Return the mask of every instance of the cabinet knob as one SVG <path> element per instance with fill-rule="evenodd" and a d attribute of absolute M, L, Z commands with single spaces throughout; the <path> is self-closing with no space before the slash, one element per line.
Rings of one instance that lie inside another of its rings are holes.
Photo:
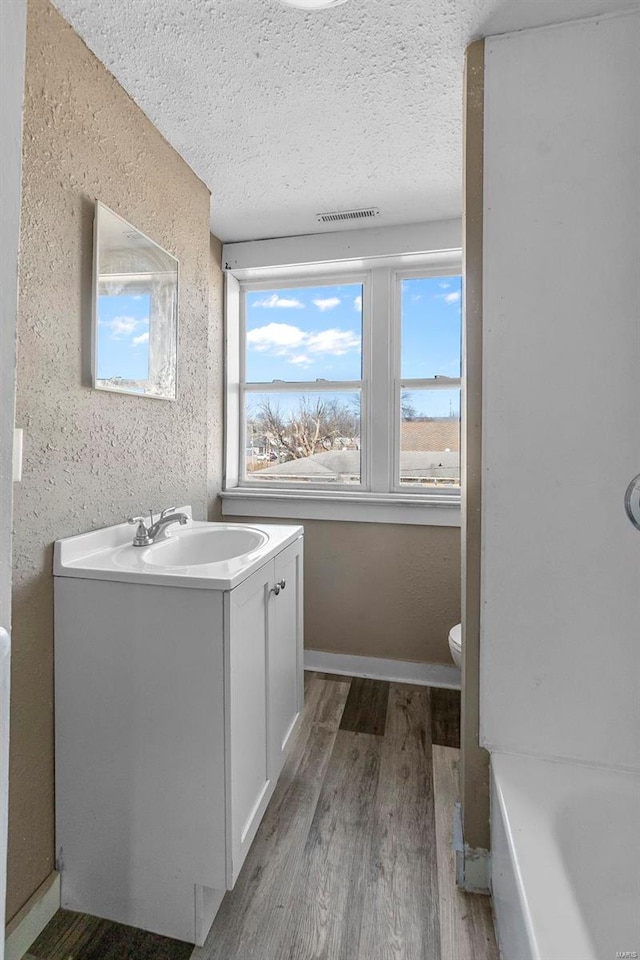
<path fill-rule="evenodd" d="M 283 591 L 286 586 L 286 580 L 282 579 L 274 585 L 274 586 L 271 590 L 277 597 L 282 589 Z"/>
<path fill-rule="evenodd" d="M 286 580 L 282 579 L 279 583 L 280 588 L 283 590 L 285 589 L 286 585 Z"/>

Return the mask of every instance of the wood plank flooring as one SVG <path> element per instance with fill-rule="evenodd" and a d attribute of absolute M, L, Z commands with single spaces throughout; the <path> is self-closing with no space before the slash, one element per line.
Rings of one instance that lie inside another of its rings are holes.
<path fill-rule="evenodd" d="M 431 691 L 424 687 L 411 687 L 391 684 L 386 734 L 381 746 L 381 757 L 373 824 L 373 841 L 370 853 L 367 892 L 362 918 L 363 937 L 359 957 L 363 960 L 374 958 L 381 960 L 428 960 L 441 957 L 440 944 L 436 850 L 431 744 L 428 732 Z"/>
<path fill-rule="evenodd" d="M 389 683 L 377 680 L 361 678 L 354 678 L 351 682 L 349 692 L 340 724 L 340 730 L 358 733 L 366 733 L 384 737 L 389 695 Z"/>
<path fill-rule="evenodd" d="M 461 695 L 459 690 L 440 688 L 431 688 L 431 740 L 433 745 L 438 745 L 459 748 L 460 744 L 460 727 Z"/>
<path fill-rule="evenodd" d="M 349 690 L 349 679 L 340 678 L 338 682 L 314 681 L 305 676 L 305 709 L 291 750 L 271 801 L 235 886 L 225 897 L 205 947 L 194 951 L 194 960 L 220 959 L 265 960 L 272 957 L 280 958 L 280 951 L 291 913 L 291 904 L 296 896 L 306 843 L 331 758 L 340 721 Z"/>
<path fill-rule="evenodd" d="M 156 935 L 131 927 L 60 909 L 30 949 L 28 956 L 36 960 L 105 960 L 189 960 L 193 949 L 192 945 Z"/>
<path fill-rule="evenodd" d="M 453 818 L 453 804 L 449 798 L 457 798 L 458 782 L 459 750 L 444 746 L 433 746 L 434 783 L 436 802 L 437 859 L 439 886 L 439 903 L 442 955 L 447 960 L 476 960 L 499 960 L 488 898 L 466 893 L 455 885 L 455 856 L 452 846 Z"/>
<path fill-rule="evenodd" d="M 280 780 L 233 891 L 227 893 L 205 945 L 202 949 L 68 911 L 60 911 L 29 951 L 33 960 L 224 960 L 497 960 L 488 898 L 463 894 L 455 888 L 450 840 L 452 809 L 457 795 L 456 748 L 459 731 L 459 692 L 308 672 L 305 676 L 305 708 Z"/>

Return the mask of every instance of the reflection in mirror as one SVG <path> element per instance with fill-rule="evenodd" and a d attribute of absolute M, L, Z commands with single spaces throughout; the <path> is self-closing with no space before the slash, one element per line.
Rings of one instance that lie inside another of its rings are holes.
<path fill-rule="evenodd" d="M 93 380 L 95 388 L 125 393 L 130 393 L 165 399 L 175 399 L 177 383 L 177 337 L 178 261 L 125 220 L 98 201 L 96 205 L 94 264 Z"/>

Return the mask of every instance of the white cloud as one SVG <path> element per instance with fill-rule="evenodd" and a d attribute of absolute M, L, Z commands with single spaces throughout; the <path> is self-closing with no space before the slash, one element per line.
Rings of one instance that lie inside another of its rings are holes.
<path fill-rule="evenodd" d="M 359 295 L 354 298 L 354 309 L 359 312 L 361 311 L 362 307 L 362 297 L 363 296 Z"/>
<path fill-rule="evenodd" d="M 324 311 L 332 309 L 340 305 L 341 301 L 340 299 L 336 297 L 321 299 L 317 299 L 313 300 L 313 304 L 320 310 L 324 312 Z"/>
<path fill-rule="evenodd" d="M 448 294 L 444 295 L 444 299 L 446 303 L 450 304 L 455 303 L 459 301 L 461 296 L 460 291 L 455 291 Z"/>
<path fill-rule="evenodd" d="M 306 332 L 293 325 L 281 323 L 271 323 L 247 332 L 247 343 L 253 349 L 259 352 L 269 352 L 276 356 L 285 357 L 289 363 L 300 366 L 307 366 L 316 361 L 313 355 L 324 355 L 341 356 L 360 347 L 360 336 L 352 330 L 341 330 L 336 328 L 315 332 Z"/>
<path fill-rule="evenodd" d="M 149 341 L 149 332 L 147 331 L 133 338 L 132 343 L 135 347 L 136 346 L 140 345 Z"/>
<path fill-rule="evenodd" d="M 111 330 L 111 339 L 117 340 L 129 335 L 134 332 L 138 322 L 135 318 L 128 316 L 118 316 L 106 321 L 100 321 L 100 325 L 107 327 Z"/>
<path fill-rule="evenodd" d="M 448 289 L 450 288 L 450 284 L 451 283 L 443 281 L 439 282 L 439 287 L 442 289 Z"/>
<path fill-rule="evenodd" d="M 251 305 L 255 307 L 274 308 L 300 308 L 304 309 L 304 304 L 300 301 L 296 299 L 289 299 L 280 297 L 275 293 L 270 296 L 262 300 L 253 301 Z"/>
<path fill-rule="evenodd" d="M 278 353 L 287 352 L 292 349 L 297 349 L 301 347 L 307 335 L 302 330 L 295 326 L 287 324 L 274 322 L 247 332 L 246 340 L 255 349 L 262 352 L 276 349 Z"/>
<path fill-rule="evenodd" d="M 111 332 L 110 339 L 115 340 L 119 340 L 131 336 L 139 326 L 149 326 L 149 318 L 143 318 L 139 319 L 129 316 L 124 315 L 115 317 L 109 320 L 98 320 L 99 326 L 108 328 Z"/>
<path fill-rule="evenodd" d="M 346 331 L 333 328 L 313 334 L 309 334 L 305 347 L 310 352 L 328 354 L 336 356 L 343 355 L 352 350 L 359 348 L 360 344 L 360 337 L 353 331 Z"/>

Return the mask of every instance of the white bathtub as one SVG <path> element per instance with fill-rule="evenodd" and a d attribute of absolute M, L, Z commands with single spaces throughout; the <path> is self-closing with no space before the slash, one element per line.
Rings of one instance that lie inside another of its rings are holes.
<path fill-rule="evenodd" d="M 492 891 L 502 960 L 611 960 L 640 957 L 640 775 L 596 767 L 492 753 Z"/>

